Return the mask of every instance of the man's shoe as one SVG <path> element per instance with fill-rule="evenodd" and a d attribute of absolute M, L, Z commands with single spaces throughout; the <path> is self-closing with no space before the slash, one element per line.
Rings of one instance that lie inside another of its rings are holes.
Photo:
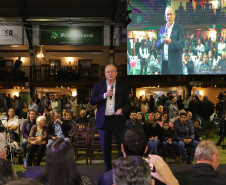
<path fill-rule="evenodd" d="M 221 143 L 217 142 L 216 144 L 217 146 L 221 146 Z"/>

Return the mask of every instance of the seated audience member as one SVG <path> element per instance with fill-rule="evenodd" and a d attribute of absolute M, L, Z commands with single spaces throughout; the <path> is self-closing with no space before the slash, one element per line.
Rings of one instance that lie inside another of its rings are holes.
<path fill-rule="evenodd" d="M 196 141 L 201 142 L 202 140 L 202 136 L 201 138 L 202 134 L 202 129 L 200 125 L 200 121 L 199 120 L 195 120 L 197 121 L 194 121 L 194 125 L 195 139 Z"/>
<path fill-rule="evenodd" d="M 169 125 L 172 129 L 174 126 L 174 124 L 170 121 L 169 120 L 169 116 L 167 112 L 165 111 L 163 111 L 160 117 L 160 121 L 157 121 L 158 124 L 162 127 L 163 127 L 163 122 L 168 121 L 169 123 Z"/>
<path fill-rule="evenodd" d="M 159 144 L 160 146 L 160 142 L 159 138 L 161 134 L 161 128 L 159 124 L 157 123 L 156 122 L 154 118 L 154 113 L 149 113 L 148 118 L 147 124 L 145 124 L 143 125 L 144 131 L 149 139 L 148 143 L 149 151 L 151 151 L 151 153 L 156 154 L 157 154 L 157 148 Z"/>
<path fill-rule="evenodd" d="M 28 165 L 31 166 L 32 166 L 32 159 L 33 161 L 35 151 L 37 150 L 37 158 L 35 166 L 39 166 L 41 162 L 43 156 L 45 152 L 47 136 L 47 129 L 45 125 L 46 125 L 46 118 L 43 116 L 39 116 L 37 119 L 37 125 L 34 125 L 31 129 L 28 140 L 29 140 L 30 146 L 29 145 L 28 160 Z"/>
<path fill-rule="evenodd" d="M 200 65 L 199 67 L 199 71 L 203 72 L 204 71 L 209 71 L 211 69 L 211 65 L 210 67 L 208 61 L 209 61 L 208 56 L 205 52 L 203 56 L 203 61 Z"/>
<path fill-rule="evenodd" d="M 80 116 L 77 116 L 75 119 L 76 123 L 88 123 L 89 121 L 89 120 L 86 115 L 86 111 L 85 110 L 81 110 L 80 112 Z"/>
<path fill-rule="evenodd" d="M 141 108 L 141 112 L 138 112 L 137 115 L 140 113 L 142 114 L 145 120 L 146 121 L 147 121 L 148 113 L 147 114 L 148 110 L 148 107 L 146 105 L 142 105 Z"/>
<path fill-rule="evenodd" d="M 67 109 L 64 108 L 62 112 L 62 120 L 65 120 Z"/>
<path fill-rule="evenodd" d="M 175 126 L 175 121 L 177 120 L 180 121 L 178 120 L 180 117 L 180 115 L 182 112 L 185 113 L 187 112 L 183 109 L 182 108 L 179 112 L 179 114 L 176 118 L 175 116 L 174 123 Z"/>
<path fill-rule="evenodd" d="M 1 132 L 0 134 L 0 158 L 6 159 L 6 142 L 5 137 Z"/>
<path fill-rule="evenodd" d="M 74 148 L 70 142 L 66 141 L 63 139 L 57 139 L 53 144 L 49 152 L 44 169 L 42 176 L 40 178 L 40 182 L 41 182 L 45 185 L 92 185 L 92 183 L 88 177 L 87 176 L 78 174 L 75 159 L 75 153 Z"/>
<path fill-rule="evenodd" d="M 182 163 L 185 164 L 193 164 L 194 154 L 196 148 L 199 142 L 195 141 L 194 129 L 193 125 L 190 124 L 187 119 L 187 114 L 185 113 L 181 113 L 180 116 L 180 123 L 176 125 L 175 126 L 174 131 L 175 129 L 175 136 L 178 142 L 178 147 L 179 151 L 182 156 Z M 191 147 L 191 150 L 189 151 L 188 158 L 186 152 L 185 147 Z"/>
<path fill-rule="evenodd" d="M 121 146 L 121 149 L 124 157 L 129 156 L 142 156 L 147 150 L 147 138 L 144 132 L 139 129 L 131 129 L 126 131 L 123 142 Z M 102 174 L 99 179 L 99 185 L 112 185 L 113 183 L 112 169 Z"/>
<path fill-rule="evenodd" d="M 51 147 L 56 140 L 56 139 L 60 138 L 64 138 L 63 139 L 70 142 L 69 135 L 69 130 L 71 130 L 71 125 L 66 122 L 64 123 L 65 122 L 61 120 L 61 113 L 57 111 L 56 111 L 54 115 L 54 121 L 48 127 L 48 142 L 46 146 L 46 150 L 47 156 Z"/>
<path fill-rule="evenodd" d="M 0 185 L 4 185 L 11 181 L 18 179 L 18 178 L 14 170 L 11 162 L 5 159 L 1 158 L 0 159 Z"/>
<path fill-rule="evenodd" d="M 6 184 L 7 185 L 43 185 L 43 184 L 36 180 L 27 178 L 21 178 L 23 179 L 15 180 L 14 180 Z"/>
<path fill-rule="evenodd" d="M 27 140 L 29 136 L 30 132 L 31 129 L 33 125 L 36 125 L 36 114 L 35 110 L 30 110 L 29 113 L 28 120 L 25 120 L 23 123 L 21 131 L 23 138 L 22 142 L 22 146 L 25 154 L 26 153 L 28 152 L 28 140 Z"/>
<path fill-rule="evenodd" d="M 169 127 L 169 122 L 165 121 L 163 124 L 163 126 L 161 136 L 160 138 L 162 142 L 162 147 L 164 160 L 165 160 L 167 164 L 168 162 L 168 152 L 167 150 L 168 146 L 173 146 L 174 154 L 174 156 L 177 163 L 179 160 L 177 145 L 177 142 L 175 140 L 175 134 L 171 127 Z"/>
<path fill-rule="evenodd" d="M 155 114 L 155 118 L 156 122 L 159 121 L 160 121 L 160 117 L 161 115 L 159 111 L 157 111 L 153 114 Z"/>
<path fill-rule="evenodd" d="M 175 117 L 177 117 L 179 110 L 176 103 L 175 97 L 174 96 L 171 100 L 171 104 L 168 106 L 169 112 L 169 117 L 171 121 L 174 121 Z"/>
<path fill-rule="evenodd" d="M 2 120 L 2 124 L 3 124 L 5 128 L 8 128 L 10 134 L 11 142 L 12 140 L 18 142 L 19 142 L 19 122 L 18 118 L 15 114 L 15 110 L 12 108 L 10 108 L 8 112 L 8 119 L 6 120 Z"/>
<path fill-rule="evenodd" d="M 149 164 L 143 158 L 139 156 L 129 156 L 127 157 L 126 157 L 118 159 L 113 168 L 113 181 L 115 185 L 132 185 L 130 184 L 139 185 L 151 185 L 152 183 L 151 172 Z"/>
<path fill-rule="evenodd" d="M 192 113 L 189 111 L 187 111 L 187 119 L 191 121 L 192 124 Z"/>
<path fill-rule="evenodd" d="M 126 129 L 130 129 L 135 128 L 142 129 L 143 131 L 143 126 L 139 120 L 137 119 L 137 115 L 135 111 L 131 111 L 130 116 L 130 120 L 126 122 Z"/>
<path fill-rule="evenodd" d="M 219 150 L 215 144 L 211 141 L 202 141 L 197 147 L 195 153 L 195 157 L 197 164 L 193 165 L 192 169 L 182 171 L 175 173 L 175 175 L 179 181 L 180 184 L 185 185 L 205 185 L 212 184 L 221 185 L 225 185 L 226 179 L 226 178 L 225 174 L 222 174 L 218 171 L 216 171 L 218 167 L 220 155 L 219 154 Z"/>
<path fill-rule="evenodd" d="M 143 126 L 146 122 L 145 118 L 142 113 L 139 113 L 137 116 L 137 118 L 141 123 Z"/>
<path fill-rule="evenodd" d="M 71 112 L 67 111 L 66 114 L 64 122 L 70 125 L 72 126 L 70 127 L 76 128 L 76 122 L 73 120 L 72 119 Z"/>
<path fill-rule="evenodd" d="M 37 113 L 38 109 L 38 105 L 34 103 L 33 98 L 30 97 L 29 100 L 28 111 L 33 110 L 35 110 Z"/>
<path fill-rule="evenodd" d="M 162 114 L 163 110 L 164 109 L 162 105 L 159 105 L 157 109 L 158 112 L 159 110 L 160 114 Z"/>
<path fill-rule="evenodd" d="M 97 107 L 94 111 L 94 117 L 91 118 L 88 123 L 88 127 L 93 128 L 95 127 L 95 121 L 96 119 Z"/>

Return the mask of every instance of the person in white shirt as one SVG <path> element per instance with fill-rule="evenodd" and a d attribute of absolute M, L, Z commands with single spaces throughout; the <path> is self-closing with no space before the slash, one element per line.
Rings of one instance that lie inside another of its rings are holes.
<path fill-rule="evenodd" d="M 222 56 L 222 53 L 225 52 L 226 48 L 226 43 L 223 42 L 223 37 L 220 37 L 220 42 L 218 44 L 218 56 Z"/>
<path fill-rule="evenodd" d="M 19 121 L 17 116 L 15 116 L 15 110 L 12 108 L 10 108 L 8 112 L 8 117 L 9 115 L 8 119 L 2 120 L 2 123 L 6 129 L 8 128 L 10 135 L 11 140 L 15 141 L 19 141 Z"/>
<path fill-rule="evenodd" d="M 198 46 L 195 48 L 194 46 L 194 50 L 198 51 L 197 52 L 197 56 L 199 56 L 200 53 L 204 53 L 205 52 L 205 48 L 203 44 L 201 43 L 201 39 L 198 39 Z"/>
<path fill-rule="evenodd" d="M 38 105 L 34 103 L 33 98 L 30 97 L 29 99 L 28 112 L 31 110 L 35 110 L 37 113 L 38 109 Z"/>
<path fill-rule="evenodd" d="M 55 100 L 55 96 L 53 94 L 51 97 L 51 107 L 53 112 L 58 111 L 58 101 Z"/>
<path fill-rule="evenodd" d="M 140 62 L 140 75 L 143 75 L 143 71 L 145 76 L 146 75 L 147 69 L 147 60 L 150 55 L 148 49 L 149 51 L 147 44 L 147 42 L 144 38 L 141 42 L 141 47 L 139 48 Z"/>

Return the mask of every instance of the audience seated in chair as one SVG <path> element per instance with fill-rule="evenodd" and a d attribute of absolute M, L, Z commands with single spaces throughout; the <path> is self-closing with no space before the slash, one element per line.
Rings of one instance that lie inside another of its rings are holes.
<path fill-rule="evenodd" d="M 54 114 L 54 120 L 48 127 L 48 142 L 46 146 L 46 154 L 48 155 L 50 149 L 54 142 L 59 138 L 63 138 L 65 140 L 70 142 L 69 135 L 69 130 L 71 130 L 71 125 L 66 122 L 62 121 L 61 118 L 61 113 L 57 111 Z"/>
<path fill-rule="evenodd" d="M 180 116 L 180 123 L 176 125 L 175 126 L 175 136 L 178 142 L 178 147 L 179 151 L 182 156 L 182 163 L 185 164 L 191 164 L 193 163 L 194 155 L 195 150 L 199 142 L 195 141 L 194 127 L 188 122 L 186 113 L 181 113 Z M 190 147 L 191 149 L 188 156 L 187 155 L 186 151 L 186 147 Z"/>
<path fill-rule="evenodd" d="M 45 152 L 47 136 L 47 129 L 45 125 L 46 119 L 44 116 L 39 116 L 37 119 L 37 125 L 34 125 L 31 129 L 28 140 L 29 140 L 30 146 L 29 145 L 28 160 L 28 165 L 31 166 L 32 166 L 32 163 L 34 156 L 35 151 L 37 150 L 37 160 L 35 166 L 39 166 L 41 162 L 43 156 Z"/>
<path fill-rule="evenodd" d="M 28 120 L 25 120 L 23 123 L 21 131 L 23 138 L 22 142 L 22 146 L 25 154 L 26 153 L 28 152 L 28 140 L 27 140 L 29 136 L 30 132 L 31 129 L 33 125 L 36 125 L 36 114 L 35 110 L 30 110 L 29 113 Z"/>
<path fill-rule="evenodd" d="M 77 116 L 75 119 L 76 123 L 88 123 L 89 121 L 89 120 L 86 115 L 86 111 L 85 110 L 81 110 L 80 112 L 80 116 Z"/>

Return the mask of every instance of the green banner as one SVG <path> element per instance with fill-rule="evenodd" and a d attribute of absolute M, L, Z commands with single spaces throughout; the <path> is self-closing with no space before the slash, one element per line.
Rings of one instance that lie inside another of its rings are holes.
<path fill-rule="evenodd" d="M 103 27 L 101 26 L 89 26 L 82 27 L 68 26 L 55 27 L 51 26 L 42 26 L 41 28 L 40 26 L 41 32 L 41 45 L 103 45 Z"/>

